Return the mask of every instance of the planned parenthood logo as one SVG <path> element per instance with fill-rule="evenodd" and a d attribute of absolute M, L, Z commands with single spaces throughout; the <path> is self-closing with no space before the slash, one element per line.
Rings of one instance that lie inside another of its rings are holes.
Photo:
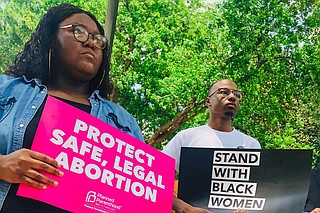
<path fill-rule="evenodd" d="M 86 196 L 84 206 L 89 209 L 94 210 L 98 212 L 107 213 L 114 213 L 120 211 L 122 206 L 115 204 L 115 199 L 113 198 L 108 197 L 94 191 L 89 191 Z"/>
<path fill-rule="evenodd" d="M 86 198 L 86 202 L 93 203 L 95 203 L 96 199 L 96 192 L 92 191 L 89 191 L 87 194 Z"/>

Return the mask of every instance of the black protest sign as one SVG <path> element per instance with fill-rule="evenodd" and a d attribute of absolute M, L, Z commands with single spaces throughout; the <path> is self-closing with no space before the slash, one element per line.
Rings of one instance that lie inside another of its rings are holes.
<path fill-rule="evenodd" d="M 187 148 L 183 147 L 181 153 L 179 179 L 178 197 L 194 206 L 202 207 L 216 213 L 222 213 L 233 212 L 234 209 L 241 208 L 245 209 L 252 213 L 256 212 L 271 213 L 279 212 L 284 213 L 301 213 L 306 199 L 309 182 L 312 154 L 312 150 L 266 150 L 244 149 L 221 149 L 199 148 Z"/>

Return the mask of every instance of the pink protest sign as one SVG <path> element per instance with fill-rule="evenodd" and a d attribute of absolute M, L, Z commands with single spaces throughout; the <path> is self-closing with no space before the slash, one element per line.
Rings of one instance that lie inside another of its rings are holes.
<path fill-rule="evenodd" d="M 49 96 L 46 103 L 31 149 L 47 155 L 55 159 L 62 165 L 60 169 L 64 172 L 64 176 L 60 178 L 49 174 L 45 174 L 58 181 L 59 185 L 55 187 L 48 186 L 46 190 L 40 190 L 21 183 L 17 195 L 38 200 L 72 212 L 81 213 L 94 213 L 98 212 L 111 213 L 141 213 L 145 212 L 162 213 L 171 212 L 174 182 L 174 160 L 150 146 L 92 116 L 61 101 Z"/>

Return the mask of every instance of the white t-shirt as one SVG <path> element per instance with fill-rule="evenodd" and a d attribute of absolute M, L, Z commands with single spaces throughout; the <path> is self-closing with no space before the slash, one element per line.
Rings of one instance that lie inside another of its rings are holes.
<path fill-rule="evenodd" d="M 240 147 L 244 148 L 261 149 L 260 143 L 255 139 L 233 128 L 232 132 L 223 132 L 215 130 L 211 128 L 207 124 L 202 126 L 187 129 L 180 132 L 172 138 L 172 139 L 164 148 L 162 152 L 174 158 L 176 162 L 175 168 L 177 172 L 179 170 L 181 147 L 190 147 L 213 148 L 236 148 Z"/>

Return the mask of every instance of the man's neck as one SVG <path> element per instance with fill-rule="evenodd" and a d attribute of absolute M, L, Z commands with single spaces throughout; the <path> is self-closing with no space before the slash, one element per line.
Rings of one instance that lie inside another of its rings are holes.
<path fill-rule="evenodd" d="M 224 132 L 231 132 L 233 130 L 232 126 L 232 122 L 231 118 L 229 119 L 227 119 L 211 118 L 208 123 L 209 127 L 215 130 L 221 131 Z"/>

